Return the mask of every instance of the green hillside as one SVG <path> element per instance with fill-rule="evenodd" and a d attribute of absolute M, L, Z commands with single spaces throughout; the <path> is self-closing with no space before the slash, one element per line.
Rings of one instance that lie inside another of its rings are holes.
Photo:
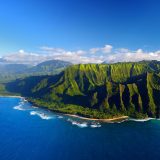
<path fill-rule="evenodd" d="M 36 65 L 36 66 L 21 64 L 16 64 L 0 63 L 0 82 L 3 82 L 10 81 L 14 80 L 18 78 L 22 78 L 32 76 L 38 75 L 36 76 L 45 75 L 51 75 L 60 73 L 62 70 L 68 66 L 72 65 L 71 64 L 70 62 L 67 62 L 59 60 L 49 60 Z"/>
<path fill-rule="evenodd" d="M 19 79 L 13 82 L 5 84 L 6 90 L 10 92 L 19 93 L 23 96 L 27 97 L 34 103 L 38 105 L 47 107 L 55 111 L 76 114 L 88 117 L 101 118 L 115 117 L 122 115 L 127 115 L 131 117 L 139 118 L 150 117 L 159 117 L 160 113 L 160 98 L 159 100 L 160 92 L 160 62 L 156 61 L 143 61 L 133 63 L 133 62 L 110 64 L 84 64 L 69 66 L 63 71 L 59 74 L 55 76 L 44 76 L 30 77 L 23 79 Z"/>

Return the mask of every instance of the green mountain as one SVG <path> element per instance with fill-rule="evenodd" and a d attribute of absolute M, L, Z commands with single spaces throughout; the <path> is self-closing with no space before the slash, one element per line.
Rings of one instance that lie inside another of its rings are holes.
<path fill-rule="evenodd" d="M 31 68 L 31 66 L 23 64 L 0 64 L 0 74 L 7 74 L 5 73 L 12 74 L 16 74 L 21 73 L 25 70 L 27 70 L 30 66 Z"/>
<path fill-rule="evenodd" d="M 36 104 L 41 106 L 45 106 L 52 110 L 61 112 L 68 113 L 76 114 L 88 117 L 101 118 L 107 118 L 114 117 L 122 115 L 127 115 L 131 117 L 139 118 L 150 117 L 159 117 L 160 115 L 160 62 L 156 61 L 143 61 L 139 62 L 129 62 L 125 63 L 105 64 L 82 64 L 70 66 L 63 71 L 59 74 L 54 76 L 42 76 L 30 77 L 22 79 L 17 80 L 6 84 L 6 91 L 22 94 L 21 95 L 29 98 L 29 100 Z"/>
<path fill-rule="evenodd" d="M 68 66 L 72 65 L 72 63 L 64 61 L 58 60 L 48 60 L 50 61 L 46 61 L 39 64 L 33 67 L 32 67 L 24 72 L 28 73 L 37 74 L 43 75 L 47 73 L 49 74 L 53 74 L 58 73 Z"/>
<path fill-rule="evenodd" d="M 26 74 L 23 72 L 25 71 L 31 67 L 31 66 L 23 64 L 12 64 L 0 63 L 0 82 L 4 82 L 9 81 L 16 79 L 20 77 L 25 77 Z"/>
<path fill-rule="evenodd" d="M 59 60 L 49 60 L 51 61 L 46 61 L 39 64 L 35 66 L 28 65 L 22 64 L 15 64 L 1 63 L 0 66 L 0 82 L 4 82 L 13 80 L 18 78 L 22 78 L 35 75 L 49 75 L 56 74 L 60 72 L 66 67 L 72 65 L 70 64 L 72 63 Z"/>

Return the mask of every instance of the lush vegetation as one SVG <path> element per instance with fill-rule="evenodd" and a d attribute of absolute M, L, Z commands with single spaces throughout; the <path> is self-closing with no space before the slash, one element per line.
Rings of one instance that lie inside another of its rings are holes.
<path fill-rule="evenodd" d="M 96 109 L 86 108 L 88 107 L 83 107 L 78 105 L 70 104 L 59 103 L 53 102 L 47 103 L 49 102 L 41 99 L 37 99 L 29 98 L 28 100 L 34 105 L 41 107 L 47 108 L 53 111 L 67 114 L 70 114 L 82 116 L 89 118 L 96 118 L 101 119 L 117 117 L 122 116 L 125 114 L 115 111 L 117 110 L 112 110 L 104 112 Z"/>
<path fill-rule="evenodd" d="M 48 107 L 48 108 L 58 112 L 68 113 L 82 115 L 87 117 L 102 118 L 106 118 L 115 117 L 123 115 L 127 115 L 131 117 L 139 118 L 150 117 L 159 117 L 160 115 L 160 62 L 156 61 L 144 61 L 140 62 L 130 62 L 126 63 L 106 64 L 82 64 L 70 66 L 63 71 L 59 74 L 54 76 L 37 76 L 20 79 L 18 79 L 15 81 L 5 84 L 5 90 L 2 86 L 3 90 L 14 93 L 19 93 L 23 96 L 27 97 L 35 104 Z"/>

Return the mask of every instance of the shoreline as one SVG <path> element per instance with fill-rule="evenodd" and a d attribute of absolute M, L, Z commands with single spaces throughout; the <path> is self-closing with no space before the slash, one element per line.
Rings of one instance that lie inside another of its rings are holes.
<path fill-rule="evenodd" d="M 13 98 L 11 97 L 16 98 L 24 98 L 26 97 L 18 96 L 6 95 L 0 95 L 0 97 L 9 97 Z"/>
<path fill-rule="evenodd" d="M 52 110 L 46 107 L 40 106 L 39 106 L 35 104 L 36 107 L 45 109 L 50 111 L 56 114 L 61 114 L 63 115 L 72 117 L 81 119 L 91 121 L 96 121 L 109 123 L 112 122 L 120 122 L 126 120 L 133 119 L 135 121 L 143 121 L 141 122 L 146 121 L 148 121 L 148 119 L 154 119 L 152 118 L 148 118 L 150 117 L 142 119 L 137 119 L 131 118 L 128 116 L 123 116 L 111 118 L 97 119 L 99 118 L 91 118 L 85 117 L 78 115 L 66 113 L 61 112 Z M 28 100 L 26 97 L 19 96 L 17 95 L 18 96 L 14 95 L 16 96 L 12 95 L 0 95 L 0 97 L 6 97 L 15 98 L 19 98 L 27 100 L 31 105 L 33 103 L 29 101 Z"/>
<path fill-rule="evenodd" d="M 129 117 L 128 116 L 124 116 L 112 118 L 104 119 L 90 118 L 85 117 L 77 115 L 68 114 L 64 114 L 64 115 L 76 118 L 78 118 L 86 120 L 94 121 L 107 122 L 113 122 L 118 121 L 118 122 L 129 119 Z"/>

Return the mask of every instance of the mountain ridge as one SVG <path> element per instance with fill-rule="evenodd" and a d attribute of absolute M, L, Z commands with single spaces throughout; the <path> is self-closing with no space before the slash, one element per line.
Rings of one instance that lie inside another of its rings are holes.
<path fill-rule="evenodd" d="M 68 67 L 59 74 L 55 76 L 51 76 L 31 77 L 24 79 L 20 79 L 10 83 L 6 84 L 6 89 L 11 92 L 15 92 L 19 93 L 23 96 L 27 97 L 34 103 L 43 106 L 45 106 L 55 111 L 60 111 L 60 112 L 76 114 L 89 117 L 99 118 L 114 117 L 112 116 L 125 115 L 137 118 L 151 117 L 155 117 L 159 118 L 160 114 L 160 101 L 157 99 L 160 95 L 160 61 L 142 61 L 140 62 L 127 62 L 111 64 L 83 64 L 73 65 Z"/>
<path fill-rule="evenodd" d="M 30 65 L 23 64 L 19 64 L 9 63 L 10 64 L 2 63 L 0 65 L 0 81 L 2 81 L 2 82 L 7 80 L 8 81 L 13 80 L 18 78 L 22 78 L 30 76 L 39 75 L 56 74 L 60 72 L 66 67 L 70 65 L 73 65 L 69 62 L 58 60 L 48 60 L 50 61 L 45 61 L 34 66 Z"/>

